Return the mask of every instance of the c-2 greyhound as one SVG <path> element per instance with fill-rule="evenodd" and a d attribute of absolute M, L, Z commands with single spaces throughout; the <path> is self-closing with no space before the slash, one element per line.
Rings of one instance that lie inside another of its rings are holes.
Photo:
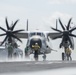
<path fill-rule="evenodd" d="M 51 53 L 51 51 L 57 51 L 55 50 L 54 50 L 46 43 L 49 42 L 48 36 L 49 37 L 50 35 L 50 38 L 53 38 L 58 35 L 58 33 L 54 33 L 54 34 L 50 32 L 46 31 L 45 32 L 41 31 L 37 31 L 39 30 L 35 31 L 30 32 L 32 31 L 28 31 L 28 21 L 27 19 L 27 25 L 26 29 L 27 31 L 23 32 L 25 33 L 21 33 L 15 34 L 20 38 L 26 38 L 27 40 L 27 42 L 25 52 L 25 56 L 29 56 L 30 54 L 34 54 L 35 61 L 36 60 L 38 60 L 38 55 L 42 55 L 41 54 L 43 55 L 43 60 L 46 60 L 46 54 Z M 49 34 L 49 36 L 46 35 Z"/>

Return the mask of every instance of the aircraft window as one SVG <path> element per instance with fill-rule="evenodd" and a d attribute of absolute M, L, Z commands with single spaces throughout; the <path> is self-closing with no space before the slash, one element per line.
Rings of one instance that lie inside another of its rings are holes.
<path fill-rule="evenodd" d="M 41 33 L 38 33 L 36 34 L 41 36 Z"/>
<path fill-rule="evenodd" d="M 42 36 L 45 37 L 45 36 L 42 32 Z"/>
<path fill-rule="evenodd" d="M 32 36 L 36 34 L 34 33 L 29 34 Z"/>

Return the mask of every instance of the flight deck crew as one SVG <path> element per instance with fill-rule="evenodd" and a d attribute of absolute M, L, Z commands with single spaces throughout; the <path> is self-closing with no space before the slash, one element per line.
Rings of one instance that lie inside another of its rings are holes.
<path fill-rule="evenodd" d="M 70 48 L 66 48 L 66 55 L 68 58 L 67 57 L 68 61 L 70 57 L 70 60 L 72 60 L 71 53 L 72 53 Z"/>
<path fill-rule="evenodd" d="M 28 45 L 25 49 L 25 56 L 27 57 L 28 56 L 28 52 L 29 48 Z"/>

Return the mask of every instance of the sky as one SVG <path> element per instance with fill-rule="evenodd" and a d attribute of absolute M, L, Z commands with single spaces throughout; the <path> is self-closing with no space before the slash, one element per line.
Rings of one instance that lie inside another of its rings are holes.
<path fill-rule="evenodd" d="M 19 21 L 15 28 L 16 29 L 25 29 L 26 31 L 26 22 L 28 18 L 29 24 L 29 29 L 30 31 L 38 29 L 40 30 L 47 31 L 52 31 L 50 32 L 54 31 L 50 29 L 51 25 L 52 27 L 56 27 L 56 19 L 60 18 L 63 24 L 66 25 L 67 25 L 68 20 L 72 17 L 72 22 L 74 23 L 70 25 L 72 26 L 76 25 L 76 9 L 75 11 L 76 5 L 76 0 L 0 0 L 0 26 L 4 27 L 5 29 L 6 27 L 5 20 L 6 16 L 7 18 L 10 26 L 13 20 L 14 23 L 18 18 L 19 20 Z M 58 50 L 60 53 L 59 45 L 61 40 L 59 38 L 58 40 L 52 41 L 51 40 L 52 46 L 53 48 Z M 22 49 L 24 49 L 26 41 L 24 38 L 23 43 L 24 44 L 20 44 Z M 61 29 L 59 22 L 58 24 L 58 29 Z M 52 54 L 55 58 L 54 53 L 54 52 L 52 52 Z M 2 36 L 1 38 L 0 36 L 1 41 L 3 40 Z M 1 29 L 0 32 L 2 33 Z M 75 54 L 76 52 L 76 51 L 74 52 Z M 74 40 L 76 41 L 75 38 Z M 76 33 L 75 31 L 74 33 Z M 56 47 L 55 45 L 56 43 Z"/>

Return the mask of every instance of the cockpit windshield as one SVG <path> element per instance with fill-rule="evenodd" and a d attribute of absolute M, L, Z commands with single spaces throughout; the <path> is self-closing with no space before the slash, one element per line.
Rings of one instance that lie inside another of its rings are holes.
<path fill-rule="evenodd" d="M 45 35 L 43 33 L 39 32 L 34 32 L 30 33 L 30 36 L 36 35 L 45 37 Z"/>
<path fill-rule="evenodd" d="M 37 32 L 37 35 L 44 37 L 46 36 L 42 33 L 38 32 Z"/>
<path fill-rule="evenodd" d="M 41 33 L 38 32 L 37 35 L 41 36 Z"/>
<path fill-rule="evenodd" d="M 36 35 L 36 33 L 30 33 L 30 36 Z"/>

